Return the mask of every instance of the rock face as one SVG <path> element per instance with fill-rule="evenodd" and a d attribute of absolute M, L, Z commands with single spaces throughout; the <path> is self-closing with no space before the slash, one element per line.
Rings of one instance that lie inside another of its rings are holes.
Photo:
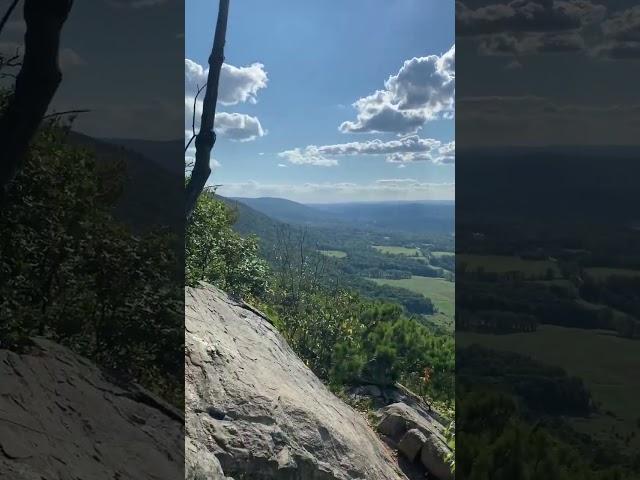
<path fill-rule="evenodd" d="M 51 480 L 84 479 L 107 480 L 122 479 L 175 479 L 184 476 L 184 429 L 182 415 L 142 389 L 130 386 L 119 386 L 108 380 L 102 372 L 87 360 L 48 340 L 36 339 L 33 347 L 23 354 L 0 349 L 0 477 L 15 480 Z"/>
<path fill-rule="evenodd" d="M 441 424 L 430 416 L 427 412 L 420 411 L 419 406 L 410 406 L 403 403 L 395 403 L 381 409 L 378 413 L 379 417 L 378 430 L 395 447 L 407 458 L 411 461 L 418 459 L 429 474 L 439 480 L 451 480 L 453 476 L 446 460 L 450 451 L 443 434 L 443 428 Z"/>
<path fill-rule="evenodd" d="M 363 417 L 333 395 L 295 354 L 266 318 L 234 301 L 216 288 L 206 287 L 186 290 L 185 406 L 187 445 L 186 456 L 187 478 L 225 478 L 263 480 L 277 479 L 288 480 L 397 480 L 406 478 L 399 470 L 390 451 L 370 428 Z M 217 469 L 218 462 L 225 474 Z"/>

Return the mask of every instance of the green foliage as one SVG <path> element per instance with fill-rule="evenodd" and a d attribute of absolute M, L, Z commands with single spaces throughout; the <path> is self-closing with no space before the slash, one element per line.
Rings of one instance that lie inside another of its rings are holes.
<path fill-rule="evenodd" d="M 451 451 L 449 454 L 447 454 L 446 460 L 450 467 L 452 472 L 455 474 L 455 464 L 456 466 L 455 457 L 456 446 L 455 439 L 455 421 L 452 421 L 446 429 L 445 432 L 445 437 L 447 444 Z"/>
<path fill-rule="evenodd" d="M 435 335 L 417 321 L 405 317 L 402 309 L 399 305 L 371 302 L 346 291 L 328 291 L 319 286 L 316 290 L 303 289 L 294 297 L 276 289 L 266 303 L 270 306 L 265 310 L 275 313 L 276 324 L 296 352 L 318 376 L 334 385 L 356 384 L 365 382 L 383 385 L 390 385 L 397 381 L 422 394 L 450 403 L 453 396 L 453 378 L 454 366 L 453 339 L 449 336 Z M 423 379 L 426 368 L 433 372 L 428 382 Z"/>
<path fill-rule="evenodd" d="M 436 335 L 419 322 L 405 316 L 405 310 L 400 305 L 364 299 L 352 290 L 350 279 L 336 262 L 346 262 L 347 258 L 336 260 L 321 253 L 311 242 L 318 233 L 274 223 L 260 238 L 268 247 L 258 245 L 255 237 L 243 238 L 232 230 L 239 208 L 228 201 L 224 203 L 208 192 L 200 197 L 192 223 L 186 231 L 187 281 L 193 285 L 199 280 L 207 280 L 228 291 L 248 296 L 254 304 L 268 315 L 293 349 L 317 376 L 330 384 L 337 391 L 345 386 L 364 382 L 389 385 L 399 381 L 415 391 L 452 405 L 453 395 L 453 339 L 449 336 Z M 378 288 L 371 282 L 360 280 L 368 287 L 394 299 L 401 295 L 415 303 L 415 308 L 433 312 L 433 304 L 421 295 L 392 287 Z M 260 228 L 264 227 L 265 219 L 255 213 L 252 218 Z M 258 256 L 258 250 L 270 260 L 271 270 Z M 368 254 L 386 257 L 369 247 Z M 427 382 L 424 377 L 426 370 L 432 372 Z"/>
<path fill-rule="evenodd" d="M 351 293 L 343 291 L 334 292 L 331 296 L 319 290 L 310 290 L 302 289 L 293 296 L 286 291 L 276 290 L 267 299 L 277 316 L 277 326 L 295 351 L 320 378 L 328 380 L 335 348 L 341 338 L 345 343 L 345 349 L 361 334 L 362 327 L 359 317 L 362 307 L 360 300 Z M 350 352 L 349 359 L 341 368 L 348 370 L 354 368 L 351 364 L 357 364 L 361 361 L 358 351 Z"/>
<path fill-rule="evenodd" d="M 183 369 L 182 288 L 175 279 L 175 258 L 169 247 L 170 238 L 167 233 L 157 232 L 136 237 L 111 217 L 110 209 L 119 192 L 120 166 L 98 166 L 88 152 L 68 145 L 65 140 L 67 129 L 51 123 L 41 130 L 31 147 L 22 170 L 7 192 L 0 217 L 0 325 L 1 346 L 18 349 L 28 345 L 30 336 L 45 336 L 66 345 L 101 365 L 164 395 L 177 404 L 183 401 Z"/>
<path fill-rule="evenodd" d="M 222 289 L 237 295 L 259 295 L 267 289 L 268 265 L 258 256 L 259 248 L 257 237 L 252 236 L 244 238 L 230 228 L 236 220 L 232 210 L 219 200 L 210 192 L 205 192 L 200 196 L 191 220 L 187 227 L 185 250 L 185 267 L 186 283 L 192 285 L 203 280 L 218 286 Z"/>
<path fill-rule="evenodd" d="M 590 463 L 592 459 L 584 456 L 538 423 L 532 425 L 521 416 L 513 398 L 505 394 L 490 390 L 474 388 L 468 391 L 462 391 L 458 398 L 458 418 L 457 422 L 461 438 L 456 454 L 456 473 L 461 478 L 484 480 L 519 479 L 532 480 L 542 478 L 549 480 L 621 480 L 629 477 L 629 473 L 618 467 L 603 468 Z"/>

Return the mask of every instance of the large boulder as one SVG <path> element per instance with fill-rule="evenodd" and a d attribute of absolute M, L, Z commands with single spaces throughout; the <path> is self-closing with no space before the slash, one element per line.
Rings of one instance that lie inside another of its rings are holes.
<path fill-rule="evenodd" d="M 432 476 L 439 480 L 448 480 L 453 478 L 447 459 L 451 452 L 444 435 L 444 427 L 424 409 L 407 405 L 401 402 L 389 405 L 379 410 L 378 414 L 379 420 L 377 428 L 382 435 L 407 458 L 411 461 L 419 459 L 422 465 Z"/>
<path fill-rule="evenodd" d="M 398 445 L 398 450 L 407 458 L 411 461 L 414 461 L 424 446 L 427 442 L 427 438 L 419 429 L 411 429 L 406 432 L 401 439 Z"/>
<path fill-rule="evenodd" d="M 254 309 L 234 300 L 213 286 L 186 289 L 186 344 L 185 359 L 187 467 L 211 464 L 207 458 L 214 454 L 226 475 L 237 479 L 268 480 L 272 479 L 293 480 L 397 480 L 406 478 L 398 469 L 392 454 L 371 429 L 364 418 L 330 392 L 296 355 L 266 318 Z"/>
<path fill-rule="evenodd" d="M 16 480 L 52 480 L 81 479 L 104 480 L 152 479 L 156 480 L 181 478 L 184 474 L 184 426 L 182 414 L 153 395 L 136 386 L 117 383 L 86 359 L 55 343 L 44 339 L 33 339 L 33 345 L 20 353 L 0 348 L 0 478 Z"/>

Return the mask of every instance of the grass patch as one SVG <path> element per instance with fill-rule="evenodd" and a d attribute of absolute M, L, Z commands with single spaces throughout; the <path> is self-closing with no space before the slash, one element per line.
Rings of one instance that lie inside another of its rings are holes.
<path fill-rule="evenodd" d="M 427 317 L 431 320 L 438 324 L 450 330 L 454 327 L 455 303 L 455 283 L 439 278 L 435 278 L 419 276 L 412 276 L 411 278 L 398 280 L 370 278 L 370 280 L 380 285 L 387 285 L 404 288 L 411 291 L 421 294 L 431 299 L 438 311 L 436 315 Z"/>
<path fill-rule="evenodd" d="M 459 254 L 456 259 L 458 265 L 466 264 L 466 271 L 470 272 L 474 272 L 481 268 L 486 272 L 501 274 L 516 271 L 520 272 L 529 277 L 545 277 L 550 269 L 553 273 L 555 278 L 561 278 L 561 273 L 556 263 L 551 260 L 533 260 L 523 259 L 517 256 L 489 255 L 463 254 Z"/>
<path fill-rule="evenodd" d="M 621 268 L 597 267 L 592 267 L 590 268 L 585 268 L 586 274 L 593 278 L 597 280 L 605 280 L 610 277 L 615 276 L 636 277 L 640 277 L 640 271 L 638 270 L 625 269 Z"/>
<path fill-rule="evenodd" d="M 399 246 L 379 246 L 373 245 L 373 248 L 384 254 L 401 255 L 413 257 L 422 257 L 420 250 L 416 248 L 411 248 Z"/>
<path fill-rule="evenodd" d="M 319 250 L 320 253 L 326 256 L 336 258 L 343 258 L 347 257 L 347 253 L 343 251 L 335 250 Z"/>
<path fill-rule="evenodd" d="M 637 401 L 640 396 L 640 357 L 637 353 L 640 346 L 639 341 L 618 337 L 614 332 L 597 330 L 588 330 L 546 325 L 541 325 L 536 332 L 501 335 L 495 335 L 461 332 L 456 333 L 456 344 L 463 347 L 476 343 L 489 348 L 527 355 L 543 363 L 564 368 L 569 374 L 582 378 L 591 392 L 596 403 L 601 404 L 601 412 L 589 419 L 576 419 L 571 422 L 577 430 L 596 436 L 605 441 L 616 442 L 614 434 L 611 429 L 625 437 L 636 431 L 636 436 L 623 448 L 628 448 L 631 452 L 640 450 L 640 438 L 637 434 L 639 415 Z M 613 416 L 604 413 L 611 410 Z"/>
<path fill-rule="evenodd" d="M 454 252 L 442 251 L 431 251 L 430 253 L 433 257 L 438 258 L 440 258 L 446 256 L 454 256 L 455 254 Z"/>

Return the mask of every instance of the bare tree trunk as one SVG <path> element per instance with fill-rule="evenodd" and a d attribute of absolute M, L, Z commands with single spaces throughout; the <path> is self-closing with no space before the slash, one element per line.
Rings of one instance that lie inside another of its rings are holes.
<path fill-rule="evenodd" d="M 191 173 L 191 177 L 186 187 L 186 219 L 190 219 L 199 196 L 203 190 L 211 172 L 210 165 L 210 154 L 216 140 L 216 136 L 213 130 L 218 94 L 218 89 L 220 73 L 224 59 L 224 52 L 229 6 L 229 0 L 220 0 L 219 9 L 213 46 L 209 61 L 209 68 L 206 91 L 203 101 L 203 108 L 199 132 L 195 139 L 196 150 L 194 167 Z"/>
<path fill-rule="evenodd" d="M 35 134 L 62 79 L 58 61 L 60 37 L 61 31 L 73 4 L 73 0 L 25 0 L 24 9 L 24 17 L 26 24 L 24 60 L 20 71 L 16 78 L 15 89 L 0 120 L 0 196 L 4 194 L 8 184 L 16 177 L 31 140 Z"/>

